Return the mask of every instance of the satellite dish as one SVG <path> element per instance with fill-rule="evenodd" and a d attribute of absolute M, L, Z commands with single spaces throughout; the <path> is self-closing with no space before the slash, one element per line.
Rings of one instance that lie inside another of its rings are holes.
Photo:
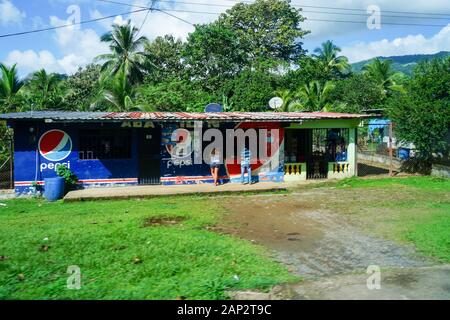
<path fill-rule="evenodd" d="M 204 110 L 206 112 L 223 112 L 223 106 L 217 103 L 211 103 L 207 105 Z"/>
<path fill-rule="evenodd" d="M 280 108 L 283 104 L 283 100 L 279 97 L 272 97 L 274 98 L 270 99 L 269 104 L 270 108 L 274 109 L 275 110 Z"/>

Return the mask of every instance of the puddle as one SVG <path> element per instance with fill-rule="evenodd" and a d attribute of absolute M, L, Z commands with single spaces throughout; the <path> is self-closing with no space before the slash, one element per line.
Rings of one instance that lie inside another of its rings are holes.
<path fill-rule="evenodd" d="M 144 227 L 166 226 L 169 226 L 178 224 L 188 219 L 185 217 L 153 217 L 151 218 L 147 218 L 144 222 Z"/>

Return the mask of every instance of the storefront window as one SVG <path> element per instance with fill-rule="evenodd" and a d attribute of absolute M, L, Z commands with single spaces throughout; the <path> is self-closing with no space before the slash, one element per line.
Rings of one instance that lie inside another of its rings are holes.
<path fill-rule="evenodd" d="M 100 160 L 107 159 L 131 159 L 131 134 L 129 130 L 81 130 L 79 138 L 79 160 L 91 160 L 96 159 Z"/>
<path fill-rule="evenodd" d="M 332 162 L 337 161 L 347 161 L 347 146 L 348 142 L 349 130 L 347 129 L 327 129 L 327 146 L 328 160 Z"/>

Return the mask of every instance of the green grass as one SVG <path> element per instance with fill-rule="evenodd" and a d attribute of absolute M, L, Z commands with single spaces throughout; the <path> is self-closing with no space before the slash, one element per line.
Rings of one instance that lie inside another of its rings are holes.
<path fill-rule="evenodd" d="M 348 199 L 343 205 L 351 208 L 349 212 L 360 218 L 364 226 L 371 230 L 384 236 L 397 240 L 414 244 L 420 253 L 443 262 L 450 262 L 450 179 L 422 176 L 375 179 L 350 178 L 334 183 L 335 187 L 340 190 L 346 190 L 358 195 L 356 199 Z"/>
<path fill-rule="evenodd" d="M 405 186 L 415 188 L 423 191 L 430 192 L 434 191 L 441 192 L 450 192 L 450 179 L 428 176 L 409 176 L 407 177 L 391 177 L 376 179 L 372 179 L 350 178 L 339 181 L 336 184 L 337 187 L 353 187 L 357 188 L 370 187 L 381 187 L 394 188 L 397 186 Z"/>
<path fill-rule="evenodd" d="M 195 197 L 177 197 L 141 200 L 101 201 L 92 202 L 52 203 L 35 199 L 22 199 L 3 201 L 7 206 L 0 207 L 0 255 L 8 258 L 0 260 L 0 299 L 174 299 L 181 296 L 191 299 L 213 299 L 224 298 L 224 290 L 231 288 L 254 288 L 265 289 L 274 284 L 295 280 L 285 268 L 270 259 L 265 250 L 246 241 L 208 231 L 206 227 L 215 223 L 222 213 L 216 203 L 207 198 Z M 80 266 L 83 285 L 80 290 L 67 290 L 67 268 L 72 265 Z M 151 217 L 182 217 L 186 219 L 174 225 L 144 227 L 145 220 Z M 40 249 L 45 245 L 50 246 L 46 252 Z M 25 279 L 18 279 L 19 274 L 23 274 Z"/>

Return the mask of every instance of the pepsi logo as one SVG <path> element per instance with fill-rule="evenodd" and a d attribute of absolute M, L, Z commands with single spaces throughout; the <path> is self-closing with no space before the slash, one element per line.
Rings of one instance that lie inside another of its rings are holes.
<path fill-rule="evenodd" d="M 46 159 L 50 161 L 60 161 L 68 157 L 71 152 L 72 148 L 72 141 L 69 135 L 65 132 L 61 130 L 54 129 L 46 132 L 42 135 L 39 141 L 38 146 L 40 154 Z"/>

